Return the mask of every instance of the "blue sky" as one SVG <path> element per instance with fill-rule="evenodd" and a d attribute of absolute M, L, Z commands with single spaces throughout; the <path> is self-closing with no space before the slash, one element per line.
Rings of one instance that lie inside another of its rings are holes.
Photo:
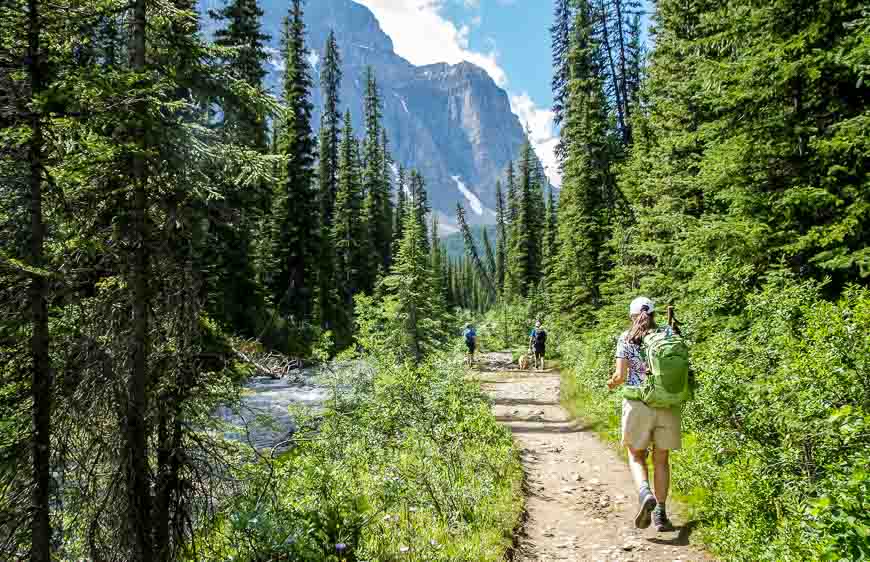
<path fill-rule="evenodd" d="M 553 153 L 557 140 L 551 112 L 552 98 L 550 87 L 552 71 L 549 28 L 552 23 L 552 0 L 355 0 L 371 9 L 385 31 L 393 40 L 397 53 L 417 65 L 439 62 L 456 63 L 464 59 L 484 68 L 496 82 L 508 92 L 513 110 L 523 124 L 529 127 L 533 144 L 553 183 L 560 186 Z M 652 0 L 643 0 L 648 6 Z"/>

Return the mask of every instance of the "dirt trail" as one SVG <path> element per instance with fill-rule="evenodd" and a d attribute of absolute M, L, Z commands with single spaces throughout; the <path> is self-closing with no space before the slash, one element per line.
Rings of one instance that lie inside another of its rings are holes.
<path fill-rule="evenodd" d="M 494 398 L 496 418 L 511 429 L 522 451 L 522 460 L 527 479 L 527 518 L 514 559 L 522 562 L 561 560 L 592 561 L 713 560 L 688 542 L 691 525 L 683 526 L 678 517 L 671 515 L 679 531 L 659 534 L 651 527 L 646 530 L 635 529 L 633 523 L 637 502 L 636 493 L 627 467 L 614 451 L 602 443 L 593 433 L 570 417 L 560 405 L 560 377 L 557 371 L 534 372 L 510 370 L 510 355 L 506 353 L 492 353 L 481 356 L 478 376 L 484 389 Z"/>

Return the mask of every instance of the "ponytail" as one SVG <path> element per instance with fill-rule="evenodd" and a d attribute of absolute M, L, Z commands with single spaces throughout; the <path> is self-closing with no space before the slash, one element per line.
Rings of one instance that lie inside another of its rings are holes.
<path fill-rule="evenodd" d="M 644 337 L 649 332 L 655 328 L 654 313 L 649 312 L 649 307 L 645 305 L 641 307 L 641 312 L 633 317 L 633 324 L 629 332 L 629 343 L 637 345 L 641 344 Z"/>

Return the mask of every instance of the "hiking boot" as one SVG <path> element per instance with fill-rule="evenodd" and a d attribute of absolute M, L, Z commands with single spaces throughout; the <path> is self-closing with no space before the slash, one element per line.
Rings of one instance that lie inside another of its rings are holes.
<path fill-rule="evenodd" d="M 653 522 L 658 532 L 671 532 L 676 530 L 674 526 L 667 516 L 666 511 L 661 506 L 657 506 L 653 513 Z"/>
<path fill-rule="evenodd" d="M 649 527 L 651 523 L 651 515 L 657 504 L 655 497 L 647 488 L 639 494 L 639 510 L 635 518 L 635 526 L 640 529 L 645 529 Z"/>

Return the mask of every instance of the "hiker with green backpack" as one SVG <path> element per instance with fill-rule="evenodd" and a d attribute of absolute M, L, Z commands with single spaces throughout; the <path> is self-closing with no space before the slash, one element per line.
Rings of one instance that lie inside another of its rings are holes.
<path fill-rule="evenodd" d="M 670 480 L 669 452 L 681 448 L 681 405 L 690 398 L 688 349 L 677 328 L 669 307 L 669 325 L 658 327 L 655 320 L 655 304 L 647 297 L 638 297 L 631 302 L 629 311 L 632 326 L 618 338 L 616 349 L 616 371 L 607 383 L 611 391 L 624 383 L 621 428 L 623 445 L 628 449 L 631 473 L 639 491 L 639 510 L 635 518 L 635 527 L 646 528 L 654 521 L 657 531 L 664 532 L 676 530 L 667 516 L 666 505 Z M 650 489 L 647 458 L 651 446 L 654 469 L 654 492 Z"/>

